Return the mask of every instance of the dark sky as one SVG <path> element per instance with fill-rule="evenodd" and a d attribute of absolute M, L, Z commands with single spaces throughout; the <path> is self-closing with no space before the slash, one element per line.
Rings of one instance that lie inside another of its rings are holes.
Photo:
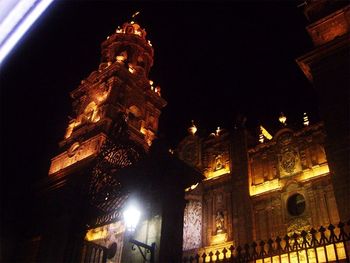
<path fill-rule="evenodd" d="M 81 80 L 98 68 L 101 42 L 136 11 L 141 11 L 138 21 L 146 30 L 155 50 L 155 61 L 149 77 L 162 87 L 162 96 L 169 102 L 161 117 L 159 130 L 173 146 L 185 135 L 192 118 L 203 133 L 208 134 L 214 131 L 216 127 L 231 128 L 238 113 L 247 116 L 247 126 L 253 131 L 260 122 L 267 127 L 275 125 L 281 110 L 287 115 L 289 123 L 301 122 L 303 112 L 308 112 L 311 120 L 317 120 L 316 94 L 294 60 L 313 48 L 305 29 L 307 22 L 296 1 L 190 2 L 165 3 L 155 2 L 76 1 L 55 1 L 11 54 L 0 70 L 1 108 L 2 193 L 6 200 L 16 200 L 20 202 L 18 192 L 26 193 L 31 182 L 47 175 L 50 160 L 58 151 L 58 143 L 63 137 L 71 110 L 69 92 L 76 88 Z M 12 203 L 7 202 L 4 209 L 14 209 Z"/>

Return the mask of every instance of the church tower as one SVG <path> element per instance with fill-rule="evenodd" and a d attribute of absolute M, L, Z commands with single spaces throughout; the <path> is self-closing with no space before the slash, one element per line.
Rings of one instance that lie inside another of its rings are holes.
<path fill-rule="evenodd" d="M 127 197 L 126 191 L 118 176 L 121 169 L 128 167 L 145 158 L 153 141 L 156 137 L 161 109 L 166 105 L 166 101 L 162 98 L 159 86 L 154 86 L 148 76 L 153 63 L 154 51 L 150 42 L 146 37 L 146 31 L 135 21 L 125 23 L 106 39 L 101 46 L 101 61 L 97 70 L 93 71 L 87 78 L 83 79 L 78 87 L 70 93 L 73 103 L 73 112 L 63 139 L 59 144 L 61 153 L 52 158 L 48 177 L 42 184 L 41 188 L 42 202 L 41 209 L 43 230 L 41 236 L 41 246 L 38 258 L 40 262 L 77 262 L 80 255 L 81 248 L 90 237 L 86 233 L 87 229 L 114 224 L 118 233 L 111 235 L 115 239 L 107 241 L 121 244 L 123 240 L 123 226 L 117 222 L 121 215 L 121 207 Z M 120 260 L 122 246 L 118 246 L 118 253 L 114 253 L 114 257 Z M 107 247 L 111 244 L 102 244 Z"/>
<path fill-rule="evenodd" d="M 70 93 L 73 103 L 73 115 L 70 119 L 64 138 L 60 143 L 62 153 L 52 159 L 49 175 L 53 175 L 61 173 L 68 168 L 97 155 L 103 142 L 120 124 L 120 118 L 127 124 L 127 131 L 130 139 L 143 147 L 147 151 L 156 135 L 158 127 L 158 121 L 162 108 L 166 105 L 166 101 L 161 97 L 160 86 L 153 87 L 153 82 L 148 76 L 153 63 L 154 51 L 150 41 L 146 39 L 146 31 L 135 22 L 131 21 L 117 28 L 116 32 L 109 36 L 101 45 L 101 62 L 97 70 L 92 72 L 86 79 L 82 80 L 80 85 Z"/>

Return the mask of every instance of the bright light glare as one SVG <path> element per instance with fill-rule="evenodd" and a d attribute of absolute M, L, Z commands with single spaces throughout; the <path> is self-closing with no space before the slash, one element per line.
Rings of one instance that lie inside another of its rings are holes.
<path fill-rule="evenodd" d="M 7 10 L 10 12 L 5 15 L 4 11 L 0 13 L 0 65 L 21 38 L 28 30 L 31 26 L 53 1 L 54 0 L 2 0 L 0 3 L 0 8 L 3 10 Z"/>
<path fill-rule="evenodd" d="M 137 225 L 139 221 L 141 214 L 141 212 L 134 206 L 129 206 L 123 213 L 124 220 L 126 227 L 127 230 L 130 231 L 135 231 Z"/>

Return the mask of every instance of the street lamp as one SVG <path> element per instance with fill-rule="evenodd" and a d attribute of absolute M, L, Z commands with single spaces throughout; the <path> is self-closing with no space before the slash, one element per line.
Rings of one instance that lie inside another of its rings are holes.
<path fill-rule="evenodd" d="M 132 232 L 134 232 L 140 218 L 141 213 L 137 207 L 136 206 L 132 206 L 130 205 L 124 212 L 123 214 L 126 227 L 127 231 Z"/>
<path fill-rule="evenodd" d="M 126 227 L 126 231 L 131 234 L 136 230 L 136 227 L 140 218 L 141 214 L 140 210 L 134 205 L 130 205 L 124 210 L 123 214 L 124 220 Z M 141 254 L 144 260 L 147 261 L 146 254 L 150 252 L 150 257 L 149 261 L 150 263 L 154 263 L 155 261 L 155 244 L 154 242 L 150 245 L 141 242 L 134 239 L 133 239 L 130 234 L 129 242 L 133 244 L 132 249 L 135 250 L 135 246 L 137 247 Z M 146 252 L 142 251 L 141 248 L 145 248 Z"/>

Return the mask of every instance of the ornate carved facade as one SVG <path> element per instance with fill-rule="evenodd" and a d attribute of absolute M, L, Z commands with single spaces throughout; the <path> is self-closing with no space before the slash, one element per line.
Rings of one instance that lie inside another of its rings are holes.
<path fill-rule="evenodd" d="M 200 184 L 187 189 L 187 197 L 188 203 L 185 216 L 184 250 L 207 249 L 226 247 L 231 244 L 238 245 L 254 240 L 265 240 L 290 233 L 299 232 L 324 225 L 339 223 L 339 217 L 329 170 L 324 148 L 325 133 L 322 122 L 296 130 L 284 127 L 277 132 L 271 140 L 260 143 L 249 144 L 244 151 L 236 151 L 243 146 L 236 143 L 249 140 L 246 132 L 241 133 L 240 140 L 235 139 L 238 129 L 234 130 L 230 133 L 222 130 L 205 138 L 201 138 L 194 134 L 187 136 L 180 144 L 178 148 L 178 155 L 185 161 L 201 170 L 207 176 Z M 193 236 L 198 236 L 198 228 L 201 224 L 201 238 L 197 238 L 198 243 L 192 243 Z M 243 200 L 249 209 L 239 209 Z M 196 210 L 201 205 L 201 218 Z"/>

